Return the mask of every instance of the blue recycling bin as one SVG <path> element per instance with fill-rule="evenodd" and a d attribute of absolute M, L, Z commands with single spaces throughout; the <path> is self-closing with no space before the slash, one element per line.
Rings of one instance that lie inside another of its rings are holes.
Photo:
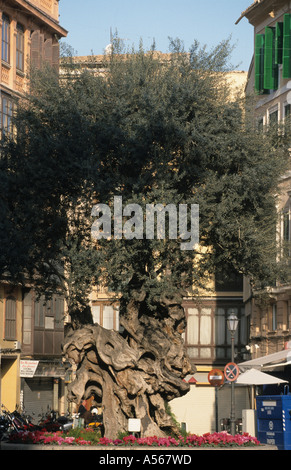
<path fill-rule="evenodd" d="M 256 397 L 257 407 L 257 439 L 263 444 L 275 445 L 280 450 L 291 450 L 291 395 L 276 395 L 258 396 Z"/>

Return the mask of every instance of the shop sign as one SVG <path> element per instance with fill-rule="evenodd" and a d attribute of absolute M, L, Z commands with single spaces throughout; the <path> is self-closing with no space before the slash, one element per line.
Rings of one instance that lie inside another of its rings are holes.
<path fill-rule="evenodd" d="M 30 378 L 34 377 L 35 372 L 39 363 L 39 361 L 29 360 L 21 360 L 20 363 L 20 377 L 26 378 Z"/>

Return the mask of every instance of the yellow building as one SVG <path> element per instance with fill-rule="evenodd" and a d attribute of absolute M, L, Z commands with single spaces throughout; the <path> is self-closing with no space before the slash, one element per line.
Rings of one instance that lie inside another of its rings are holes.
<path fill-rule="evenodd" d="M 17 102 L 25 91 L 28 83 L 28 75 L 30 64 L 36 67 L 40 67 L 42 63 L 46 62 L 57 68 L 59 60 L 59 39 L 66 36 L 67 32 L 59 25 L 59 0 L 8 0 L 0 3 L 0 30 L 1 44 L 0 53 L 1 57 L 0 64 L 0 101 L 1 121 L 0 125 L 1 133 L 12 132 L 12 115 Z M 25 316 L 23 301 L 23 293 L 21 288 L 11 285 L 8 281 L 0 284 L 0 402 L 12 412 L 19 403 L 21 398 L 20 387 L 20 361 L 23 343 L 23 330 L 27 336 L 31 319 Z"/>
<path fill-rule="evenodd" d="M 1 403 L 7 408 L 12 411 L 19 402 L 20 396 L 20 375 L 19 371 L 20 351 L 22 336 L 22 289 L 8 285 L 10 284 L 2 284 L 0 287 L 0 349 L 0 391 Z"/>

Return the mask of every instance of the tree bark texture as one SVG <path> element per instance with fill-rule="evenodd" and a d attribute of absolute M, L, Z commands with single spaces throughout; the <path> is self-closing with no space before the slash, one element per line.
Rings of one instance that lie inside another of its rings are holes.
<path fill-rule="evenodd" d="M 165 436 L 174 426 L 171 418 L 166 412 L 164 404 L 189 392 L 189 385 L 182 379 L 188 374 L 194 371 L 187 356 L 182 337 L 185 327 L 185 314 L 181 304 L 174 300 L 163 299 L 158 309 L 153 315 L 143 314 L 143 302 L 139 299 L 128 302 L 120 317 L 120 323 L 124 330 L 122 334 L 116 331 L 105 329 L 98 324 L 84 326 L 68 333 L 63 344 L 63 351 L 68 360 L 77 367 L 75 380 L 69 385 L 69 400 L 78 403 L 94 395 L 96 404 L 102 405 L 105 436 L 113 439 L 117 437 L 118 433 L 128 431 L 128 418 L 139 418 L 141 422 L 141 436 Z"/>

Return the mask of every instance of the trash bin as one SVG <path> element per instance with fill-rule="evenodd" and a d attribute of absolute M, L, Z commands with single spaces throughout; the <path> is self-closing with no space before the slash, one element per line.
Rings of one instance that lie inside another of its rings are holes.
<path fill-rule="evenodd" d="M 291 450 L 291 394 L 278 396 L 276 395 L 260 396 L 256 397 L 257 407 L 257 437 L 260 442 L 265 444 L 276 445 L 279 450 Z"/>

